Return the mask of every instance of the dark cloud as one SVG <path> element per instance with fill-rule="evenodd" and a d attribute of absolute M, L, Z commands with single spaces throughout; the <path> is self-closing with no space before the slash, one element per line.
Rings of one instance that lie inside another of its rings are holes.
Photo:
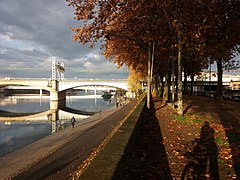
<path fill-rule="evenodd" d="M 51 57 L 56 56 L 57 60 L 64 62 L 66 69 L 65 77 L 95 76 L 97 77 L 106 76 L 122 77 L 126 78 L 128 73 L 127 69 L 117 70 L 116 66 L 106 61 L 102 56 L 98 46 L 92 49 L 72 41 L 73 34 L 70 30 L 70 27 L 74 27 L 80 24 L 73 19 L 74 15 L 73 8 L 67 6 L 67 2 L 56 0 L 40 0 L 36 1 L 22 0 L 0 0 L 0 61 L 1 65 L 0 76 L 17 76 L 21 77 L 34 76 L 45 77 L 51 75 Z"/>

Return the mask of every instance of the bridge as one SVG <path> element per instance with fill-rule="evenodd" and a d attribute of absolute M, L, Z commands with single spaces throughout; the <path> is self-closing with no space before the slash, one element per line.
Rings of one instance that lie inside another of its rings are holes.
<path fill-rule="evenodd" d="M 64 63 L 61 63 L 57 62 L 55 57 L 52 57 L 52 75 L 51 79 L 33 79 L 27 78 L 29 79 L 8 78 L 0 79 L 0 87 L 9 86 L 28 86 L 46 90 L 50 92 L 50 101 L 54 101 L 65 100 L 66 98 L 66 91 L 70 89 L 87 86 L 95 86 L 93 87 L 101 86 L 105 86 L 113 88 L 122 89 L 128 91 L 127 80 L 115 79 L 108 80 L 90 79 L 65 79 L 64 76 L 65 69 L 64 67 Z"/>
<path fill-rule="evenodd" d="M 128 91 L 127 80 L 115 79 L 108 80 L 92 79 L 65 79 L 61 80 L 43 79 L 24 79 L 12 78 L 10 79 L 0 79 L 0 86 L 28 86 L 46 90 L 50 92 L 50 100 L 53 101 L 57 100 L 62 100 L 66 98 L 66 92 L 67 90 L 79 87 L 90 86 L 95 86 L 93 87 L 102 86 L 106 86 L 112 88 L 122 89 Z"/>
<path fill-rule="evenodd" d="M 46 90 L 50 92 L 50 100 L 53 101 L 58 100 L 62 100 L 66 98 L 66 92 L 67 90 L 79 87 L 91 86 L 95 87 L 100 86 L 106 86 L 112 88 L 122 89 L 128 91 L 127 80 L 115 79 L 109 80 L 89 79 L 68 79 L 60 80 L 38 79 L 19 79 L 15 78 L 13 79 L 0 79 L 0 86 L 24 86 L 35 87 L 37 88 Z"/>

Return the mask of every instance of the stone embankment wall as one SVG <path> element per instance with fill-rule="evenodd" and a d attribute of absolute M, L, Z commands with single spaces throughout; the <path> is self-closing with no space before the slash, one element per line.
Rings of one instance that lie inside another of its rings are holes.
<path fill-rule="evenodd" d="M 130 115 L 113 136 L 105 146 L 96 156 L 92 161 L 88 167 L 84 170 L 79 179 L 105 179 L 103 180 L 110 179 L 121 179 L 122 173 L 124 169 L 126 162 L 132 151 L 135 145 L 135 138 L 137 130 L 141 127 L 141 114 L 143 109 L 146 104 L 146 94 L 142 94 L 139 99 L 139 102 L 133 111 Z"/>

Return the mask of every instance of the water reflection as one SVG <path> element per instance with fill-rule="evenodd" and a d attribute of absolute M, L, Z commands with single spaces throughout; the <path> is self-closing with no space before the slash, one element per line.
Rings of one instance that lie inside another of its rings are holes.
<path fill-rule="evenodd" d="M 27 145 L 43 137 L 51 134 L 67 127 L 70 125 L 70 119 L 73 115 L 76 118 L 77 122 L 90 116 L 99 110 L 100 106 L 103 110 L 114 106 L 114 102 L 110 103 L 105 102 L 100 96 L 90 98 L 74 97 L 67 97 L 66 102 L 56 103 L 49 102 L 49 98 L 30 98 L 25 96 L 23 97 L 14 98 L 14 97 L 9 98 L 1 99 L 0 108 L 0 155 L 1 156 Z"/>
<path fill-rule="evenodd" d="M 0 135 L 0 155 L 3 155 L 13 151 L 29 144 L 30 144 L 35 141 L 50 134 L 51 134 L 51 123 L 49 122 L 43 123 L 37 122 L 31 122 L 25 123 L 19 122 L 15 122 L 10 125 L 5 125 L 2 121 L 0 124 L 0 130 L 1 128 Z"/>

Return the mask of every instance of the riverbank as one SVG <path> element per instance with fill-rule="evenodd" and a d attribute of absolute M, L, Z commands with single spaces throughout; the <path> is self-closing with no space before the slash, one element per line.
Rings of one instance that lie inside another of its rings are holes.
<path fill-rule="evenodd" d="M 73 172 L 76 167 L 91 153 L 93 149 L 99 145 L 106 135 L 110 133 L 113 127 L 117 125 L 131 110 L 135 105 L 137 101 L 132 101 L 123 107 L 116 108 L 112 108 L 103 112 L 99 113 L 76 124 L 75 128 L 67 128 L 44 138 L 43 138 L 36 142 L 0 158 L 0 175 L 1 179 L 6 179 L 10 177 L 17 179 L 19 178 L 26 179 L 21 177 L 28 177 L 32 173 L 36 176 L 44 177 L 48 175 L 49 176 L 60 177 L 61 180 L 64 177 L 68 177 L 70 172 Z M 39 169 L 42 169 L 40 173 Z"/>
<path fill-rule="evenodd" d="M 153 102 L 151 110 L 145 108 L 141 117 L 142 125 L 138 130 L 134 139 L 135 145 L 131 151 L 127 159 L 121 161 L 121 175 L 126 179 L 180 179 L 189 176 L 197 176 L 203 179 L 236 179 L 240 178 L 239 163 L 240 152 L 239 150 L 240 134 L 239 127 L 240 116 L 239 111 L 240 107 L 240 103 L 229 101 L 219 101 L 214 99 L 203 97 L 196 96 L 192 97 L 184 97 L 184 108 L 186 113 L 184 117 L 177 115 L 175 110 L 171 110 L 171 105 L 164 105 L 158 98 L 153 98 Z M 80 163 L 86 159 L 88 153 L 96 153 L 96 148 L 105 137 L 101 132 L 105 132 L 102 128 L 107 124 L 112 127 L 111 120 L 115 121 L 114 125 L 119 124 L 119 120 L 115 117 L 126 117 L 126 111 L 130 109 L 130 106 L 125 106 L 111 115 L 107 116 L 108 120 L 104 120 L 97 124 L 97 132 L 90 128 L 79 136 L 79 131 L 76 137 L 53 153 L 49 156 L 33 166 L 25 169 L 26 171 L 15 176 L 13 179 L 30 179 L 30 177 L 37 177 L 40 179 L 70 179 L 71 172 L 75 172 Z M 111 168 L 112 164 L 107 157 L 104 162 L 105 164 L 103 168 Z M 89 143 L 93 140 L 92 134 L 95 134 L 96 142 L 95 146 L 88 147 Z M 100 178 L 105 171 L 97 171 L 100 173 L 93 175 Z M 119 133 L 125 136 L 125 130 L 120 129 Z M 115 174 L 107 175 L 109 179 Z M 87 151 L 87 149 L 95 149 L 92 151 Z M 97 115 L 103 115 L 103 113 Z M 1 160 L 0 164 L 3 164 Z"/>
<path fill-rule="evenodd" d="M 104 111 L 115 106 L 115 101 L 107 102 L 100 98 L 98 99 L 70 99 L 60 106 L 54 106 L 48 101 L 39 101 L 39 99 L 16 99 L 5 104 L 1 99 L 0 114 L 0 156 L 15 151 L 15 150 L 32 143 L 37 140 L 51 134 L 52 133 L 64 129 L 70 125 L 70 119 L 74 116 L 77 121 L 80 121 L 100 111 Z"/>

